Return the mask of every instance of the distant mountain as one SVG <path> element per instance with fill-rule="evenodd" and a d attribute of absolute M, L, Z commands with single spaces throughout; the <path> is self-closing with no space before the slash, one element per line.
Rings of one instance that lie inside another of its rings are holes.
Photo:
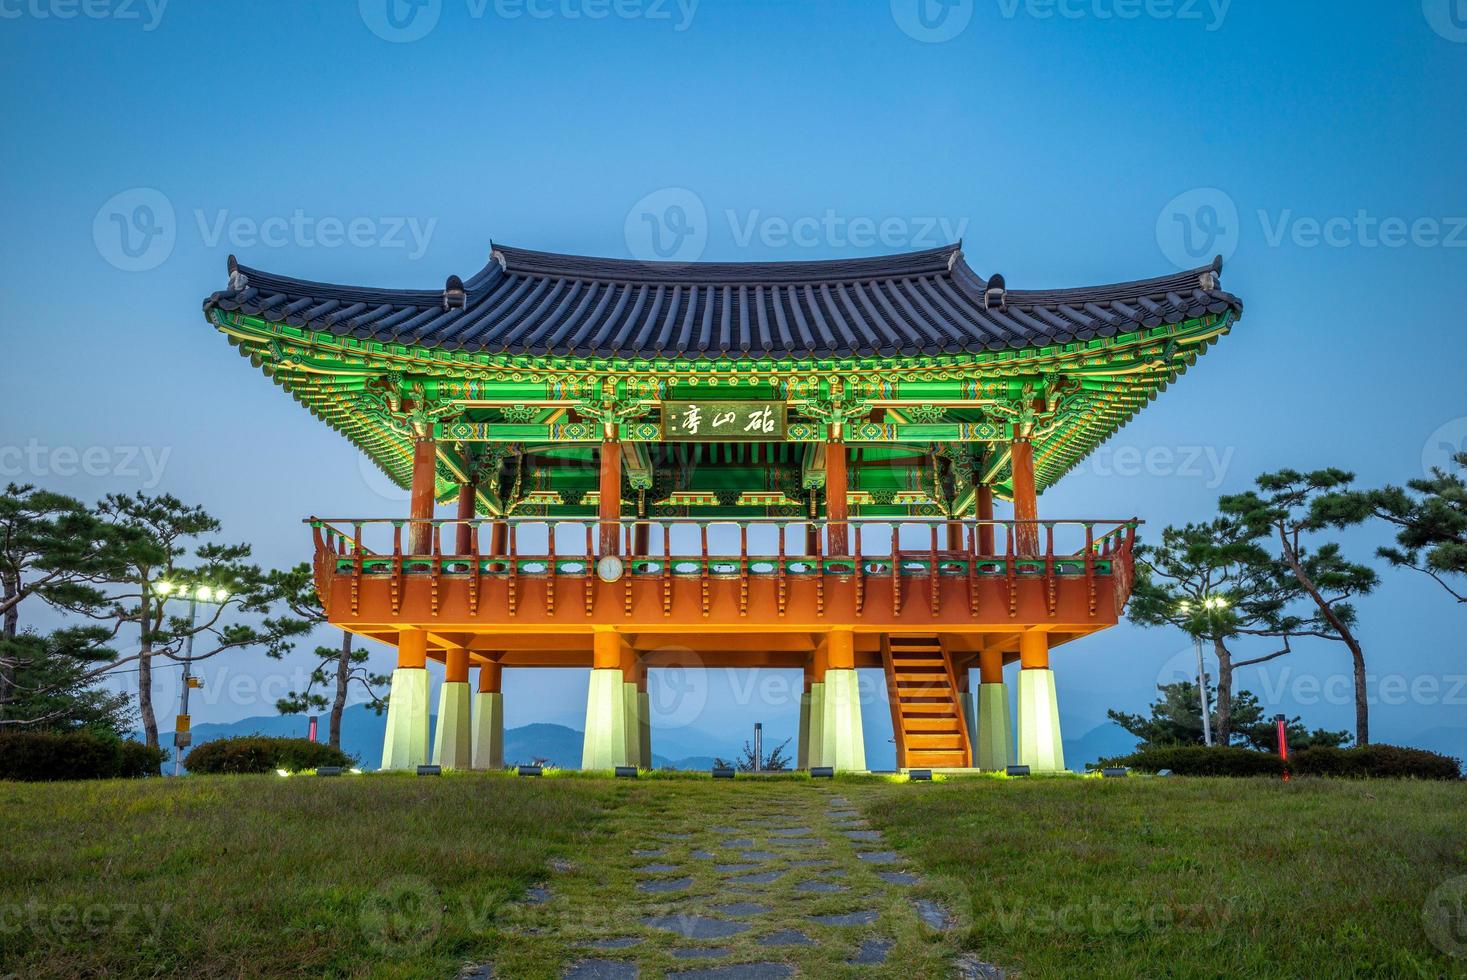
<path fill-rule="evenodd" d="M 1063 739 L 1065 763 L 1070 770 L 1082 772 L 1099 759 L 1128 754 L 1134 751 L 1138 743 L 1137 738 L 1113 722 L 1106 722 L 1090 730 L 1076 739 Z"/>

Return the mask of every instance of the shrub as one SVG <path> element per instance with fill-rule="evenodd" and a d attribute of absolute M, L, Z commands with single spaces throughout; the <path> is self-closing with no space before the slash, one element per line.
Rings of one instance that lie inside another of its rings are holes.
<path fill-rule="evenodd" d="M 1461 763 L 1458 759 L 1426 750 L 1398 746 L 1374 744 L 1355 748 L 1311 747 L 1293 754 L 1289 760 L 1291 771 L 1298 774 L 1340 777 L 1403 778 L 1453 780 L 1461 778 Z"/>
<path fill-rule="evenodd" d="M 303 739 L 250 735 L 219 739 L 199 746 L 191 751 L 183 762 L 191 773 L 212 774 L 266 773 L 281 769 L 291 772 L 329 766 L 352 766 L 353 760 L 343 752 L 326 744 Z"/>
<path fill-rule="evenodd" d="M 119 740 L 86 732 L 51 733 L 45 732 L 20 732 L 0 735 L 0 779 L 26 781 L 51 781 L 135 777 L 157 774 L 165 753 L 160 749 L 151 749 L 139 742 Z"/>
<path fill-rule="evenodd" d="M 1191 745 L 1143 749 L 1131 755 L 1105 761 L 1104 765 L 1125 766 L 1138 771 L 1151 773 L 1168 770 L 1177 775 L 1192 776 L 1279 776 L 1282 772 L 1282 761 L 1278 755 L 1237 747 L 1230 747 Z"/>
<path fill-rule="evenodd" d="M 1386 745 L 1371 745 L 1363 747 L 1343 748 L 1320 746 L 1303 749 L 1291 754 L 1287 764 L 1293 775 L 1355 778 L 1404 778 L 1452 780 L 1461 778 L 1461 764 L 1457 759 L 1425 750 Z M 1245 748 L 1189 745 L 1143 749 L 1131 755 L 1102 761 L 1104 766 L 1125 766 L 1141 772 L 1153 773 L 1166 769 L 1183 776 L 1280 776 L 1285 763 L 1278 755 Z"/>

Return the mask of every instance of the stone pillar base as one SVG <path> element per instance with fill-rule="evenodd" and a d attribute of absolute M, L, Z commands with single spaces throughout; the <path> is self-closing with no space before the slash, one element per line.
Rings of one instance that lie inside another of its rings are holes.
<path fill-rule="evenodd" d="M 799 770 L 807 770 L 810 766 L 810 732 L 811 710 L 811 693 L 807 691 L 801 694 L 798 729 L 797 762 L 795 767 Z"/>
<path fill-rule="evenodd" d="M 381 770 L 412 770 L 428 761 L 429 735 L 429 680 L 426 668 L 396 668 L 391 677 L 386 729 L 381 766 Z"/>
<path fill-rule="evenodd" d="M 634 764 L 635 758 L 628 758 L 628 720 L 627 699 L 622 671 L 618 668 L 595 668 L 591 670 L 586 717 L 583 753 L 581 768 L 587 770 L 608 770 L 618 766 Z"/>
<path fill-rule="evenodd" d="M 976 726 L 972 730 L 974 734 L 974 764 L 978 769 L 1003 771 L 1010 764 L 1013 757 L 1011 713 L 1007 689 L 1005 683 L 984 683 L 979 685 Z"/>
<path fill-rule="evenodd" d="M 470 716 L 471 694 L 467 681 L 446 681 L 441 685 L 439 706 L 432 758 L 434 763 L 446 769 L 471 769 L 471 743 Z"/>
<path fill-rule="evenodd" d="M 838 771 L 865 771 L 866 767 L 861 709 L 856 670 L 844 669 L 827 669 L 824 681 L 821 765 L 834 767 Z"/>
<path fill-rule="evenodd" d="M 808 724 L 808 740 L 807 763 L 811 768 L 829 765 L 826 761 L 824 733 L 825 719 L 825 685 L 822 681 L 812 683 L 809 695 Z"/>
<path fill-rule="evenodd" d="M 1019 672 L 1017 764 L 1027 765 L 1035 772 L 1055 772 L 1065 770 L 1054 675 L 1051 669 L 1024 669 Z"/>
<path fill-rule="evenodd" d="M 472 739 L 472 768 L 483 770 L 495 770 L 504 768 L 503 745 L 503 694 L 499 692 L 477 692 L 474 696 L 471 731 Z"/>
<path fill-rule="evenodd" d="M 649 770 L 653 767 L 652 758 L 650 720 L 650 701 L 649 692 L 645 690 L 639 690 L 637 699 L 639 720 L 639 743 L 640 767 Z"/>

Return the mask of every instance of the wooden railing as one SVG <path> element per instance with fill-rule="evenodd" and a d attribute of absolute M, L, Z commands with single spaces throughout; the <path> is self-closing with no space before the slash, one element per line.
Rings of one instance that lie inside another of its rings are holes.
<path fill-rule="evenodd" d="M 589 613 L 597 580 L 625 583 L 626 605 L 631 609 L 633 582 L 660 581 L 664 611 L 672 609 L 674 582 L 698 580 L 706 613 L 712 580 L 738 578 L 741 613 L 747 609 L 750 579 L 774 579 L 779 614 L 784 614 L 791 580 L 813 580 L 819 607 L 823 606 L 827 578 L 850 583 L 859 615 L 872 579 L 888 579 L 894 616 L 913 598 L 913 580 L 926 580 L 926 597 L 935 616 L 943 579 L 967 579 L 970 605 L 976 610 L 981 581 L 1003 579 L 1012 616 L 1018 606 L 1018 579 L 1041 577 L 1050 615 L 1054 612 L 1061 579 L 1084 578 L 1093 615 L 1100 578 L 1115 586 L 1119 609 L 1130 593 L 1133 548 L 1139 520 L 1057 520 L 1017 521 L 928 518 L 855 518 L 841 523 L 834 540 L 848 540 L 850 554 L 827 554 L 832 530 L 825 521 L 782 518 L 700 518 L 624 519 L 603 544 L 598 519 L 527 518 L 498 519 L 309 519 L 316 547 L 316 582 L 323 596 L 337 576 L 350 576 L 353 609 L 364 579 L 387 579 L 393 608 L 398 607 L 407 577 L 427 577 L 435 612 L 443 580 L 467 580 L 469 607 L 476 610 L 483 578 L 505 581 L 510 614 L 519 602 L 521 579 L 549 580 L 545 601 L 553 612 L 561 578 L 580 586 Z M 426 524 L 431 547 L 427 554 L 413 554 L 405 548 L 414 526 Z M 1037 525 L 1038 553 L 1020 554 L 1021 525 Z M 990 526 L 996 554 L 981 554 L 978 546 Z M 618 560 L 598 569 L 598 562 L 610 556 Z M 466 538 L 468 548 L 459 553 L 458 538 Z M 484 548 L 498 538 L 503 546 Z"/>

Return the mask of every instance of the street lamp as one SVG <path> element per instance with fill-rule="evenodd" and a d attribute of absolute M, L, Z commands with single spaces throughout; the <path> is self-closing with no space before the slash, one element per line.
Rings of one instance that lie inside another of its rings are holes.
<path fill-rule="evenodd" d="M 1210 718 L 1210 707 L 1206 683 L 1201 633 L 1195 633 L 1194 639 L 1197 661 L 1197 673 L 1204 740 L 1205 746 L 1213 746 Z M 1229 607 L 1228 600 L 1221 596 L 1205 596 L 1200 603 L 1204 614 L 1225 610 Z M 1185 615 L 1192 612 L 1193 604 L 1185 599 L 1180 605 L 1180 609 Z M 1220 692 L 1220 696 L 1228 696 L 1228 692 Z"/>
<path fill-rule="evenodd" d="M 175 725 L 174 740 L 175 755 L 174 764 L 174 776 L 181 776 L 181 750 L 191 743 L 189 708 L 189 695 L 195 681 L 192 671 L 192 651 L 196 620 L 198 602 L 223 605 L 231 598 L 227 590 L 202 584 L 190 591 L 167 580 L 154 583 L 153 588 L 161 603 L 171 597 L 182 598 L 187 597 L 189 602 L 189 627 L 185 641 L 183 682 L 179 715 Z"/>

